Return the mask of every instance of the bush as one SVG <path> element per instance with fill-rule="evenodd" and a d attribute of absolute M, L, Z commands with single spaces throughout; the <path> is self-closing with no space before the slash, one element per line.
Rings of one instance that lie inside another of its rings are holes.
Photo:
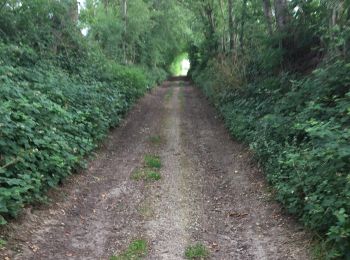
<path fill-rule="evenodd" d="M 166 75 L 164 69 L 155 67 L 161 62 L 152 62 L 152 67 L 145 62 L 136 43 L 127 41 L 128 49 L 134 50 L 134 65 L 119 65 L 123 61 L 121 47 L 126 41 L 124 36 L 104 33 L 105 39 L 93 34 L 94 28 L 111 28 L 105 22 L 118 26 L 120 19 L 116 16 L 111 20 L 101 21 L 93 19 L 88 10 L 99 11 L 102 5 L 87 6 L 78 17 L 78 7 L 76 1 L 61 1 L 42 0 L 38 1 L 23 1 L 19 4 L 14 0 L 1 5 L 0 28 L 0 166 L 0 224 L 6 223 L 5 219 L 16 216 L 25 204 L 42 200 L 46 191 L 51 187 L 55 186 L 82 164 L 83 160 L 106 134 L 109 128 L 118 125 L 122 117 L 135 101 L 156 84 L 165 79 Z M 90 27 L 89 34 L 83 37 L 79 27 Z M 116 52 L 111 53 L 106 43 L 111 44 Z M 136 38 L 141 44 L 141 35 L 140 31 Z M 159 55 L 159 60 L 166 56 L 168 52 Z M 106 15 L 101 8 L 101 14 Z"/>
<path fill-rule="evenodd" d="M 35 57 L 27 46 L 22 48 L 2 44 L 0 48 L 0 69 L 1 73 L 0 104 L 0 224 L 6 223 L 6 218 L 17 216 L 25 204 L 42 200 L 46 191 L 51 187 L 55 186 L 82 164 L 85 156 L 89 154 L 106 134 L 109 128 L 118 125 L 122 117 L 135 101 L 154 85 L 155 77 L 144 69 L 128 66 L 121 66 L 107 60 L 103 68 L 98 67 L 98 72 L 104 71 L 103 75 L 90 73 L 88 68 L 80 67 L 81 75 L 70 73 L 59 67 L 49 60 L 27 66 L 21 60 L 31 61 L 27 57 Z M 12 51 L 14 47 L 18 52 L 17 56 Z"/>
<path fill-rule="evenodd" d="M 222 85 L 221 91 L 216 91 L 224 81 L 212 80 L 207 75 L 212 75 L 216 73 L 211 66 L 194 74 L 194 79 L 215 104 L 225 119 L 228 128 L 235 137 L 249 144 L 265 167 L 268 179 L 275 189 L 277 198 L 286 208 L 290 212 L 298 216 L 305 225 L 326 236 L 327 244 L 333 249 L 329 251 L 329 257 L 350 257 L 350 251 L 350 138 L 350 94 L 349 87 L 350 83 L 349 72 L 350 65 L 344 61 L 337 61 L 321 67 L 308 76 L 298 78 L 292 75 L 281 75 L 277 77 L 266 77 L 257 83 L 253 82 L 242 86 L 234 86 L 235 82 L 229 87 Z"/>

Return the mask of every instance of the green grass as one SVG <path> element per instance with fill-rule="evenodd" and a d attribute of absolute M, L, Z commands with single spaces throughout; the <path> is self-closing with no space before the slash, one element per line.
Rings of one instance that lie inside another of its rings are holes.
<path fill-rule="evenodd" d="M 117 256 L 112 256 L 111 255 L 110 260 L 136 260 L 141 259 L 141 258 L 146 256 L 148 251 L 148 245 L 147 241 L 143 239 L 138 239 L 140 240 L 135 240 L 131 242 L 131 243 L 126 250 L 126 251 Z"/>
<path fill-rule="evenodd" d="M 160 157 L 155 155 L 145 155 L 144 160 L 146 167 L 154 168 L 159 169 L 162 167 Z"/>
<path fill-rule="evenodd" d="M 161 179 L 161 175 L 158 172 L 147 169 L 139 169 L 135 171 L 134 171 L 131 176 L 131 179 L 138 181 L 142 180 L 149 181 L 157 181 Z"/>
<path fill-rule="evenodd" d="M 145 172 L 142 170 L 138 169 L 138 170 L 133 171 L 131 175 L 131 179 L 134 180 L 138 181 L 140 180 L 144 180 L 145 176 Z"/>
<path fill-rule="evenodd" d="M 0 239 L 0 249 L 2 249 L 6 246 L 7 242 L 6 240 L 2 239 Z"/>
<path fill-rule="evenodd" d="M 207 259 L 209 256 L 209 252 L 207 248 L 202 244 L 201 243 L 197 243 L 197 244 L 187 247 L 185 251 L 185 258 L 188 259 Z"/>
<path fill-rule="evenodd" d="M 133 171 L 131 175 L 131 179 L 139 181 L 139 180 L 152 181 L 157 181 L 161 179 L 161 174 L 156 170 L 158 170 L 162 167 L 160 157 L 155 155 L 149 155 L 149 154 L 144 156 L 144 166 L 140 169 Z"/>
<path fill-rule="evenodd" d="M 157 181 L 161 179 L 161 177 L 160 173 L 152 171 L 149 171 L 146 176 L 146 179 L 150 181 Z"/>

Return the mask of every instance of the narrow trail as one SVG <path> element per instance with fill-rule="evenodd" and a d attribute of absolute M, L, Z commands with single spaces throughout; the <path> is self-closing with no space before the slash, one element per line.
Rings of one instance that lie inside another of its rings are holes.
<path fill-rule="evenodd" d="M 164 167 L 161 172 L 163 180 L 156 192 L 153 192 L 152 197 L 157 199 L 153 200 L 153 205 L 155 212 L 155 216 L 148 224 L 148 236 L 152 239 L 153 249 L 149 259 L 183 259 L 183 253 L 190 237 L 187 228 L 189 221 L 189 207 L 185 192 L 184 171 L 181 164 L 182 149 L 180 139 L 180 118 L 179 89 L 177 86 L 172 93 L 172 98 L 165 105 L 166 116 L 163 123 L 163 128 L 161 132 L 162 136 L 166 139 L 166 144 L 161 155 Z"/>
<path fill-rule="evenodd" d="M 123 251 L 133 239 L 142 238 L 147 239 L 149 246 L 148 259 L 184 259 L 185 247 L 200 242 L 210 250 L 210 259 L 311 259 L 309 250 L 310 242 L 307 236 L 291 217 L 284 215 L 279 205 L 271 198 L 262 174 L 246 147 L 232 140 L 222 122 L 218 119 L 214 110 L 199 91 L 185 82 L 167 82 L 140 100 L 120 127 L 112 131 L 105 143 L 90 162 L 86 171 L 73 176 L 61 187 L 49 195 L 54 202 L 49 205 L 26 209 L 26 213 L 18 220 L 10 224 L 6 231 L 9 243 L 6 250 L 0 251 L 0 257 L 11 259 L 106 259 Z M 132 180 L 131 174 L 143 164 L 144 154 L 156 154 L 160 156 L 162 164 L 160 181 L 152 183 Z M 158 146 L 149 141 L 151 136 L 159 136 L 162 141 Z"/>

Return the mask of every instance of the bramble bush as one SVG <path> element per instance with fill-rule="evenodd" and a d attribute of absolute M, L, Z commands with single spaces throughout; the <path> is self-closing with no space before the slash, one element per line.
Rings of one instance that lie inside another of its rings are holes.
<path fill-rule="evenodd" d="M 86 5 L 79 14 L 77 1 L 59 1 L 41 0 L 39 1 L 23 1 L 19 4 L 15 1 L 5 1 L 0 8 L 0 164 L 0 224 L 5 224 L 7 219 L 17 216 L 26 204 L 43 200 L 48 189 L 57 185 L 66 177 L 83 164 L 84 160 L 105 136 L 109 128 L 118 125 L 123 116 L 138 98 L 154 86 L 164 80 L 167 75 L 164 69 L 166 64 L 161 63 L 173 52 L 170 48 L 158 56 L 158 61 L 147 60 L 150 51 L 141 31 L 136 27 L 128 30 L 131 36 L 135 37 L 135 41 L 131 42 L 118 32 L 113 30 L 113 26 L 120 26 L 123 22 L 118 15 L 109 17 L 102 2 L 97 5 Z M 90 29 L 87 35 L 83 36 L 80 29 L 85 27 Z M 128 53 L 122 53 L 122 46 L 127 47 Z M 134 21 L 130 15 L 129 24 Z M 98 30 L 104 26 L 106 31 Z M 103 16 L 102 20 L 94 19 Z M 130 7 L 129 11 L 135 10 Z"/>
<path fill-rule="evenodd" d="M 306 226 L 326 236 L 326 242 L 331 249 L 328 253 L 328 258 L 350 258 L 350 120 L 350 64 L 345 61 L 337 60 L 321 66 L 310 75 L 298 78 L 294 75 L 271 76 L 248 83 L 244 86 L 227 86 L 227 81 L 222 81 L 220 77 L 213 77 L 217 72 L 212 69 L 216 66 L 209 66 L 203 70 L 198 70 L 193 73 L 194 79 L 216 106 L 224 118 L 227 126 L 233 136 L 249 144 L 263 165 L 268 179 L 275 189 L 277 198 L 285 207 L 288 211 L 298 216 Z"/>
<path fill-rule="evenodd" d="M 84 159 L 97 145 L 111 127 L 117 126 L 123 116 L 136 100 L 165 76 L 140 67 L 130 66 L 122 66 L 106 59 L 96 62 L 91 67 L 80 65 L 77 69 L 78 73 L 72 73 L 59 66 L 52 60 L 39 60 L 35 51 L 29 47 L 6 44 L 0 44 L 0 193 L 0 224 L 5 224 L 7 218 L 17 216 L 26 204 L 43 200 L 48 189 L 57 185 L 78 167 L 82 166 Z"/>

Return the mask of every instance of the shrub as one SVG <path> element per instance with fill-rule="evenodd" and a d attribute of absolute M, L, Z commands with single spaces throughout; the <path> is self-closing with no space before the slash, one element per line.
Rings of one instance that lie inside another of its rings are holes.
<path fill-rule="evenodd" d="M 15 66 L 17 58 L 9 58 L 12 47 L 1 45 L 0 50 L 0 69 L 1 73 L 0 104 L 0 224 L 6 223 L 6 217 L 16 217 L 25 204 L 42 200 L 46 191 L 58 184 L 78 167 L 82 165 L 85 157 L 95 148 L 98 143 L 106 134 L 109 128 L 118 125 L 122 117 L 134 102 L 148 89 L 154 84 L 148 71 L 130 66 L 125 67 L 111 63 L 107 64 L 109 68 L 103 76 L 72 74 L 57 66 L 49 60 L 27 66 Z M 19 50 L 20 60 L 28 48 L 24 47 L 24 51 Z"/>

